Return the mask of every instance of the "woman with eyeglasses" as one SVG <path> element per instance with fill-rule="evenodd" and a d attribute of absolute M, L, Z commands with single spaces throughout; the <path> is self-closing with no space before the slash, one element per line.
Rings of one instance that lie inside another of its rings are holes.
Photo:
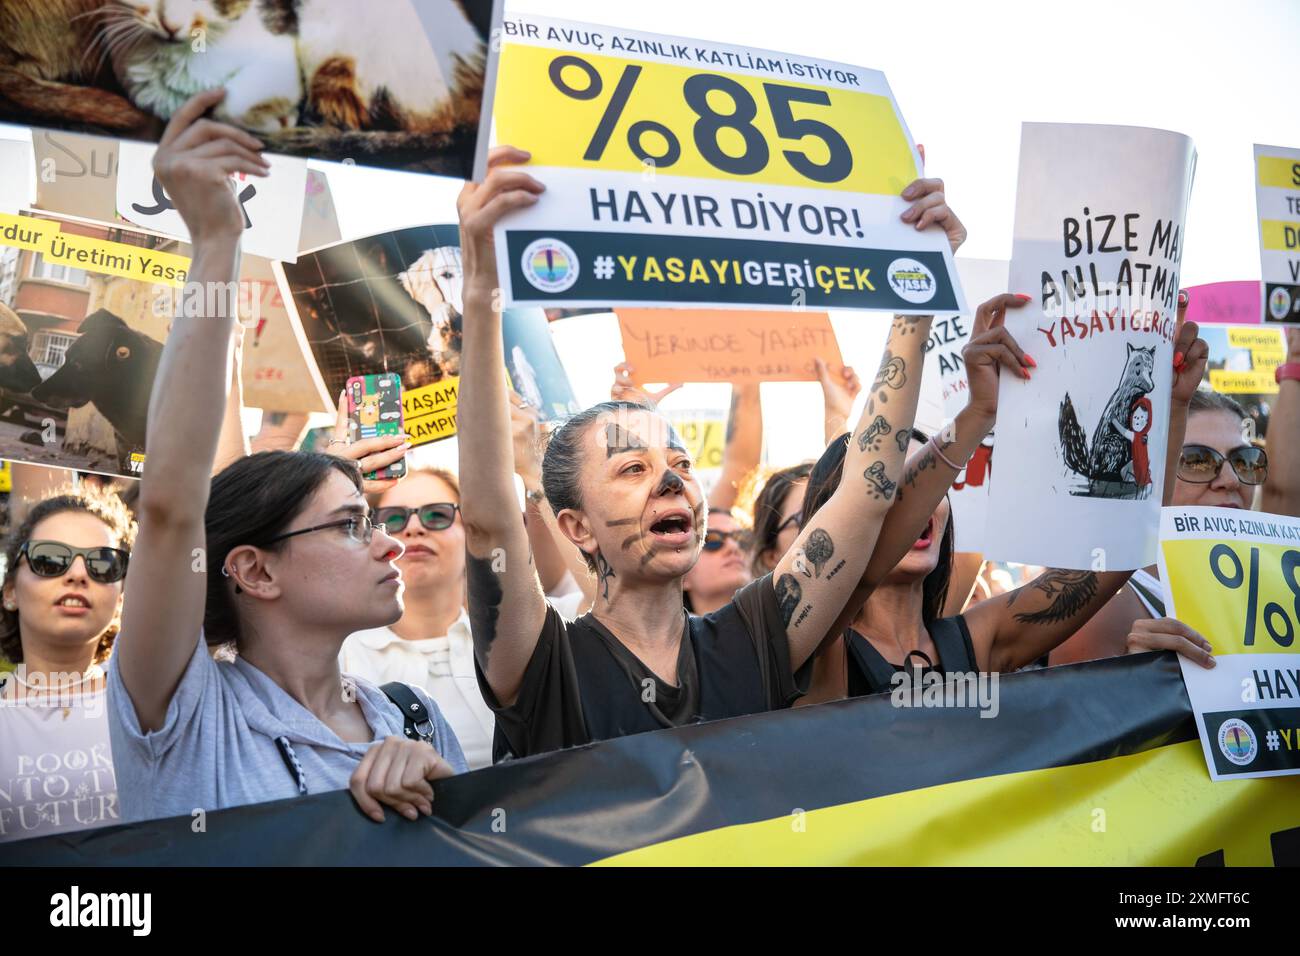
<path fill-rule="evenodd" d="M 1025 667 L 1059 645 L 1102 609 L 1129 578 L 1129 573 L 1050 569 L 1007 595 L 980 601 L 953 615 L 943 613 L 954 565 L 954 536 L 947 492 L 953 480 L 993 427 L 996 420 L 999 376 L 1007 373 L 1029 378 L 1035 365 L 1005 328 L 1006 310 L 1022 307 L 1029 297 L 1006 294 L 994 297 L 977 308 L 971 339 L 963 352 L 969 387 L 968 403 L 944 437 L 911 432 L 911 452 L 900 483 L 900 494 L 881 531 L 880 540 L 832 640 L 817 657 L 811 687 L 802 704 L 891 691 L 897 673 L 1002 672 Z M 1194 322 L 1180 325 L 1172 394 L 1171 442 L 1182 434 L 1181 415 L 1202 373 L 1208 352 Z M 811 522 L 842 483 L 848 435 L 826 450 L 811 472 L 804 503 L 803 523 Z"/>
<path fill-rule="evenodd" d="M 346 638 L 338 661 L 341 670 L 381 686 L 394 680 L 422 688 L 438 705 L 460 743 L 470 770 L 492 764 L 492 740 L 495 720 L 480 691 L 475 673 L 469 619 L 465 609 L 465 534 L 459 517 L 460 489 L 456 475 L 439 467 L 414 469 L 378 497 L 372 516 L 374 523 L 405 546 L 397 562 L 404 585 L 402 618 L 392 624 L 359 631 Z"/>
<path fill-rule="evenodd" d="M 120 819 L 106 714 L 103 664 L 107 661 L 117 635 L 128 556 L 135 530 L 126 507 L 112 493 L 86 488 L 53 492 L 36 503 L 6 542 L 0 618 L 0 651 L 17 669 L 0 677 L 0 814 L 0 842 L 112 824 Z"/>
<path fill-rule="evenodd" d="M 1250 510 L 1256 489 L 1268 479 L 1269 462 L 1266 452 L 1249 439 L 1253 431 L 1249 414 L 1234 399 L 1206 388 L 1197 388 L 1186 407 L 1186 433 L 1177 462 L 1176 480 L 1170 504 L 1185 506 L 1208 506 Z M 1157 565 L 1135 571 L 1128 584 L 1096 616 L 1050 655 L 1051 665 L 1108 657 L 1141 650 L 1173 649 L 1206 668 L 1215 666 L 1209 640 L 1166 614 Z M 1294 436 L 1278 436 L 1278 443 L 1294 442 Z"/>
<path fill-rule="evenodd" d="M 343 681 L 338 654 L 349 633 L 395 623 L 402 613 L 401 544 L 371 521 L 361 477 L 379 455 L 357 463 L 329 455 L 270 451 L 239 459 L 211 478 L 230 383 L 237 314 L 233 301 L 209 294 L 215 288 L 234 289 L 245 222 L 227 178 L 236 173 L 265 176 L 259 141 L 234 127 L 201 118 L 225 96 L 220 89 L 193 96 L 169 121 L 154 159 L 155 172 L 187 225 L 195 247 L 184 294 L 193 298 L 172 325 L 155 378 L 148 417 L 148 455 L 137 506 L 139 525 L 119 639 L 108 674 L 111 735 L 123 814 L 129 822 L 349 788 L 363 812 L 382 823 L 385 805 L 412 820 L 432 812 L 432 781 L 466 769 L 459 746 L 433 700 L 417 688 L 407 688 L 416 706 L 408 728 L 405 711 L 363 678 Z M 233 647 L 234 661 L 214 661 L 209 648 Z"/>
<path fill-rule="evenodd" d="M 803 502 L 808 478 L 814 462 L 808 461 L 776 470 L 769 475 L 754 500 L 752 530 L 750 544 L 752 576 L 758 577 L 772 570 L 781 556 L 789 550 L 801 530 Z"/>
<path fill-rule="evenodd" d="M 847 601 L 865 566 L 897 488 L 903 453 L 893 435 L 912 426 L 930 317 L 909 316 L 896 319 L 859 428 L 869 437 L 849 450 L 850 478 L 803 530 L 772 572 L 750 583 L 712 615 L 688 615 L 683 605 L 683 580 L 695 565 L 708 528 L 705 497 L 688 452 L 666 419 L 653 409 L 629 402 L 603 402 L 572 417 L 549 436 L 542 467 L 543 490 L 564 536 L 579 550 L 598 583 L 592 612 L 567 622 L 545 600 L 529 551 L 508 468 L 511 445 L 500 314 L 492 308 L 498 281 L 493 229 L 504 214 L 546 201 L 543 185 L 527 173 L 528 153 L 501 145 L 491 152 L 485 182 L 465 185 L 458 202 L 465 267 L 464 332 L 458 419 L 459 476 L 474 493 L 464 499 L 469 612 L 480 681 L 497 717 L 496 758 L 520 757 L 603 739 L 782 708 L 801 695 L 805 667 Z M 917 180 L 906 191 L 913 204 L 901 216 L 920 230 L 935 224 L 957 245 L 966 232 L 949 208 L 939 180 Z"/>

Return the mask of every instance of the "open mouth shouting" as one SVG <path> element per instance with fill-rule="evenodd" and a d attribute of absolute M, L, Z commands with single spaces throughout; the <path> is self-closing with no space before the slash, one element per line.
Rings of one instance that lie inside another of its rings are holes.
<path fill-rule="evenodd" d="M 694 544 L 695 537 L 695 518 L 689 509 L 678 508 L 666 511 L 658 515 L 649 528 L 651 540 L 657 545 L 666 548 L 679 548 Z"/>
<path fill-rule="evenodd" d="M 935 522 L 932 515 L 928 520 L 925 528 L 922 534 L 912 546 L 912 550 L 921 551 L 926 550 L 931 546 L 933 542 Z"/>

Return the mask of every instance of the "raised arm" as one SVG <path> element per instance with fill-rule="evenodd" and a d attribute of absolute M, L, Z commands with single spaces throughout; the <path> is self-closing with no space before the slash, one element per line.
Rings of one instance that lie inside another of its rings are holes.
<path fill-rule="evenodd" d="M 707 506 L 711 509 L 730 510 L 735 503 L 739 485 L 760 463 L 763 439 L 763 423 L 759 384 L 753 383 L 733 386 L 731 402 L 726 429 L 721 474 L 709 494 Z"/>
<path fill-rule="evenodd" d="M 792 547 L 778 562 L 771 578 L 789 637 L 791 666 L 797 669 L 819 648 L 855 593 L 895 496 L 906 450 L 906 439 L 913 424 L 918 399 L 924 349 L 932 316 L 897 316 L 893 322 L 878 373 L 870 388 L 867 403 L 849 442 L 843 467 L 843 478 L 830 498 L 804 526 Z"/>
<path fill-rule="evenodd" d="M 497 701 L 505 707 L 513 703 L 545 620 L 546 604 L 532 557 L 524 521 L 517 502 L 512 476 L 512 429 L 507 395 L 501 313 L 494 308 L 499 292 L 493 236 L 494 225 L 507 212 L 533 204 L 544 187 L 525 172 L 506 168 L 505 164 L 526 162 L 530 154 L 502 145 L 491 152 L 488 175 L 482 184 L 467 183 L 458 199 L 465 278 L 462 357 L 458 411 L 459 478 L 465 490 L 460 511 L 465 524 L 468 609 L 476 659 Z"/>
<path fill-rule="evenodd" d="M 838 376 L 832 372 L 821 359 L 816 359 L 816 369 L 823 392 L 824 428 L 824 444 L 828 446 L 834 440 L 850 428 L 852 423 L 849 418 L 854 401 L 861 390 L 861 382 L 852 368 L 846 365 L 842 368 Z"/>
<path fill-rule="evenodd" d="M 225 97 L 222 89 L 194 96 L 171 118 L 154 159 L 154 171 L 182 216 L 193 240 L 194 253 L 185 293 L 204 304 L 221 302 L 216 314 L 178 314 L 165 343 L 153 386 L 148 414 L 146 463 L 137 508 L 139 529 L 128 574 L 122 628 L 113 654 L 144 731 L 160 728 L 172 695 L 197 642 L 205 607 L 205 575 L 195 571 L 205 545 L 204 516 L 231 375 L 237 315 L 233 295 L 207 295 L 212 283 L 232 284 L 237 280 L 243 216 L 228 179 L 236 173 L 264 176 L 268 170 L 257 139 L 233 127 L 200 118 Z"/>
<path fill-rule="evenodd" d="M 967 611 L 967 622 L 980 668 L 999 671 L 1013 670 L 1035 660 L 1057 647 L 1086 625 L 1128 581 L 1133 571 L 1107 571 L 1050 569 L 1029 583 L 1007 594 L 977 604 Z M 1198 337 L 1198 326 L 1193 322 L 1180 322 L 1175 343 L 1175 360 L 1166 462 L 1165 505 L 1171 503 L 1177 465 L 1184 437 L 1188 404 L 1203 374 L 1208 356 L 1208 345 Z"/>
<path fill-rule="evenodd" d="M 1268 436 L 1269 474 L 1262 491 L 1262 510 L 1271 513 L 1300 517 L 1300 439 L 1300 380 L 1287 379 L 1280 382 L 1278 399 L 1269 421 Z M 1287 364 L 1300 364 L 1300 328 L 1287 329 Z"/>

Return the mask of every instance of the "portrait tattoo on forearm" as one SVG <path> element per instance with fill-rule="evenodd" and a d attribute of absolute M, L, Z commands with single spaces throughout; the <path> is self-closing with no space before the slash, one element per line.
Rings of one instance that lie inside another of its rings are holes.
<path fill-rule="evenodd" d="M 834 544 L 830 535 L 824 529 L 818 528 L 811 531 L 803 550 L 804 556 L 812 565 L 816 576 L 820 578 L 823 570 L 834 554 Z M 805 576 L 813 576 L 805 570 Z"/>
<path fill-rule="evenodd" d="M 789 628 L 802 597 L 802 587 L 793 575 L 787 573 L 782 575 L 775 583 L 774 590 L 784 626 Z"/>
<path fill-rule="evenodd" d="M 1030 584 L 1019 590 L 1035 589 L 1043 592 L 1051 603 L 1037 611 L 1017 613 L 1014 618 L 1021 623 L 1042 625 L 1057 623 L 1071 619 L 1083 610 L 1096 597 L 1098 584 L 1095 572 L 1072 570 L 1052 569 L 1043 573 Z M 1018 592 L 1013 591 L 1008 600 L 1008 606 L 1014 603 Z"/>

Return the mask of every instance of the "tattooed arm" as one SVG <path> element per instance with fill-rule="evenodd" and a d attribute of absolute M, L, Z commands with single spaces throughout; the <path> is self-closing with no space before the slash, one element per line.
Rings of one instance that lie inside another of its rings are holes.
<path fill-rule="evenodd" d="M 527 161 L 529 154 L 502 145 L 491 152 L 488 176 L 482 184 L 467 183 L 458 198 L 464 268 L 463 342 L 458 415 L 459 477 L 468 493 L 462 496 L 461 512 L 465 527 L 468 610 L 476 660 L 500 705 L 513 704 L 545 619 L 546 605 L 530 550 L 523 517 L 518 507 L 511 470 L 501 465 L 512 461 L 513 448 L 500 313 L 494 309 L 494 298 L 499 294 L 493 238 L 494 224 L 507 212 L 533 204 L 542 188 L 530 175 L 504 166 Z"/>
<path fill-rule="evenodd" d="M 721 475 L 709 495 L 708 507 L 729 510 L 735 503 L 738 485 L 760 464 L 763 436 L 763 421 L 758 384 L 734 385 L 726 430 L 726 436 Z"/>
<path fill-rule="evenodd" d="M 932 316 L 906 316 L 893 321 L 878 374 L 869 388 L 869 397 L 846 452 L 842 481 L 829 499 L 804 526 L 793 546 L 779 561 L 771 577 L 790 642 L 791 667 L 798 669 L 821 645 L 855 593 L 894 498 L 906 451 L 895 436 L 912 428 L 918 398 L 924 348 Z"/>

